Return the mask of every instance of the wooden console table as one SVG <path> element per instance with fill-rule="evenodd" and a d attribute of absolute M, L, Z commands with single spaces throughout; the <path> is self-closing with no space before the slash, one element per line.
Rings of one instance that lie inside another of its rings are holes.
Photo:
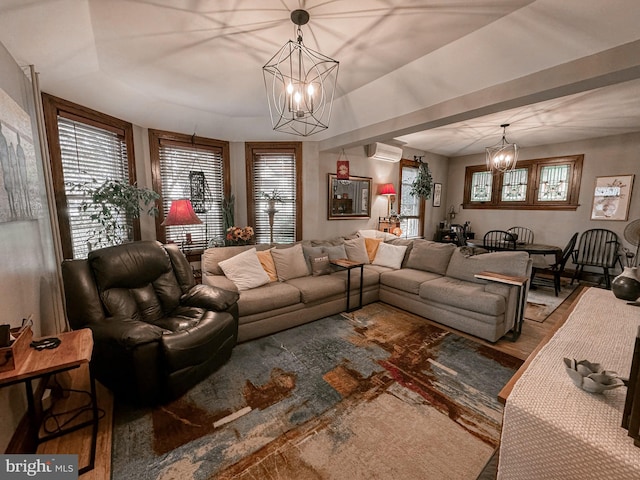
<path fill-rule="evenodd" d="M 0 372 L 0 388 L 7 386 L 21 383 L 25 384 L 31 432 L 36 445 L 86 427 L 93 426 L 89 464 L 79 470 L 79 475 L 93 469 L 95 463 L 97 436 L 99 417 L 97 401 L 95 380 L 89 368 L 90 384 L 90 393 L 92 405 L 92 418 L 52 434 L 40 437 L 39 431 L 43 415 L 41 398 L 36 399 L 34 395 L 32 381 L 38 379 L 77 368 L 84 364 L 88 364 L 91 358 L 93 347 L 93 337 L 90 329 L 85 328 L 55 335 L 62 341 L 57 348 L 40 350 L 31 349 L 26 356 L 14 370 Z"/>
<path fill-rule="evenodd" d="M 629 376 L 636 334 L 640 323 L 638 309 L 617 298 L 608 290 L 589 288 L 584 291 L 565 321 L 550 339 L 536 351 L 517 373 L 518 377 L 501 392 L 505 404 L 498 472 L 498 480 L 514 480 L 538 478 L 559 478 L 563 480 L 640 479 L 640 448 L 634 446 L 634 441 L 621 426 L 627 387 L 622 387 L 599 394 L 591 394 L 575 386 L 565 370 L 563 357 L 602 363 L 604 369 L 616 371 L 622 377 Z"/>

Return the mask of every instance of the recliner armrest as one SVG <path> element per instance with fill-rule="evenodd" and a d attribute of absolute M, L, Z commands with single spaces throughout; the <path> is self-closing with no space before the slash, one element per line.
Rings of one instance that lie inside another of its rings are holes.
<path fill-rule="evenodd" d="M 181 303 L 184 305 L 203 308 L 216 311 L 225 311 L 239 300 L 239 293 L 226 290 L 209 285 L 199 284 L 193 287 L 186 293 L 181 296 Z"/>
<path fill-rule="evenodd" d="M 122 347 L 129 349 L 145 344 L 159 341 L 163 335 L 163 331 L 160 327 L 140 321 L 124 317 L 110 317 L 100 322 L 94 322 L 87 325 L 92 331 L 94 338 L 94 342 L 109 343 L 114 346 Z"/>

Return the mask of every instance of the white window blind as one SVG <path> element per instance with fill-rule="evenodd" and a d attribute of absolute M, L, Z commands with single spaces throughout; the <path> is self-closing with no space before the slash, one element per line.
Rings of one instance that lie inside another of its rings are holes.
<path fill-rule="evenodd" d="M 106 180 L 120 180 L 125 182 L 129 180 L 127 149 L 123 134 L 70 119 L 59 115 L 57 118 L 62 167 L 73 253 L 73 258 L 86 258 L 90 248 L 89 243 L 95 248 L 97 240 L 94 233 L 98 225 L 96 221 L 90 219 L 90 214 L 79 210 L 83 201 L 88 200 L 87 195 L 71 188 L 73 184 L 94 182 L 96 186 Z M 133 240 L 132 221 L 122 217 L 121 222 L 129 226 L 129 240 Z"/>
<path fill-rule="evenodd" d="M 271 194 L 276 190 L 282 198 L 282 202 L 275 203 L 277 212 L 274 217 L 273 234 L 273 243 L 292 243 L 296 241 L 296 160 L 294 152 L 254 152 L 253 159 L 253 190 L 252 195 L 255 206 L 255 223 L 254 227 L 256 243 L 270 243 L 270 231 L 269 218 L 266 212 L 268 208 L 267 200 L 262 197 L 261 193 Z"/>
<path fill-rule="evenodd" d="M 166 241 L 182 245 L 186 240 L 186 233 L 190 234 L 192 248 L 205 248 L 210 240 L 224 237 L 222 209 L 221 205 L 224 194 L 224 162 L 221 148 L 212 146 L 183 144 L 168 140 L 160 140 L 159 154 L 164 216 L 168 214 L 172 201 L 186 198 L 191 200 L 196 214 L 204 224 L 199 225 L 177 226 L 166 226 Z"/>

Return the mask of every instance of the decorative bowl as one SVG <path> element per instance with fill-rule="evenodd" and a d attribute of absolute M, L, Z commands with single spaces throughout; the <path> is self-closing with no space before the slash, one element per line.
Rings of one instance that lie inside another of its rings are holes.
<path fill-rule="evenodd" d="M 565 369 L 575 385 L 588 392 L 593 393 L 601 393 L 607 390 L 613 389 L 624 385 L 624 382 L 619 378 L 617 372 L 604 370 L 599 363 L 593 363 L 586 360 L 577 361 L 574 359 L 564 358 Z"/>

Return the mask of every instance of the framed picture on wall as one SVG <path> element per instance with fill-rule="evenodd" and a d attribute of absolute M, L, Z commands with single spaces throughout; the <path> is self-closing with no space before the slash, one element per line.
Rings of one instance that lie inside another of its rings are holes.
<path fill-rule="evenodd" d="M 441 202 L 442 184 L 440 183 L 434 183 L 433 188 L 433 206 L 435 207 L 439 207 L 441 206 Z"/>
<path fill-rule="evenodd" d="M 627 221 L 634 178 L 633 174 L 628 175 L 606 176 L 596 177 L 592 207 L 591 220 L 610 220 Z"/>

